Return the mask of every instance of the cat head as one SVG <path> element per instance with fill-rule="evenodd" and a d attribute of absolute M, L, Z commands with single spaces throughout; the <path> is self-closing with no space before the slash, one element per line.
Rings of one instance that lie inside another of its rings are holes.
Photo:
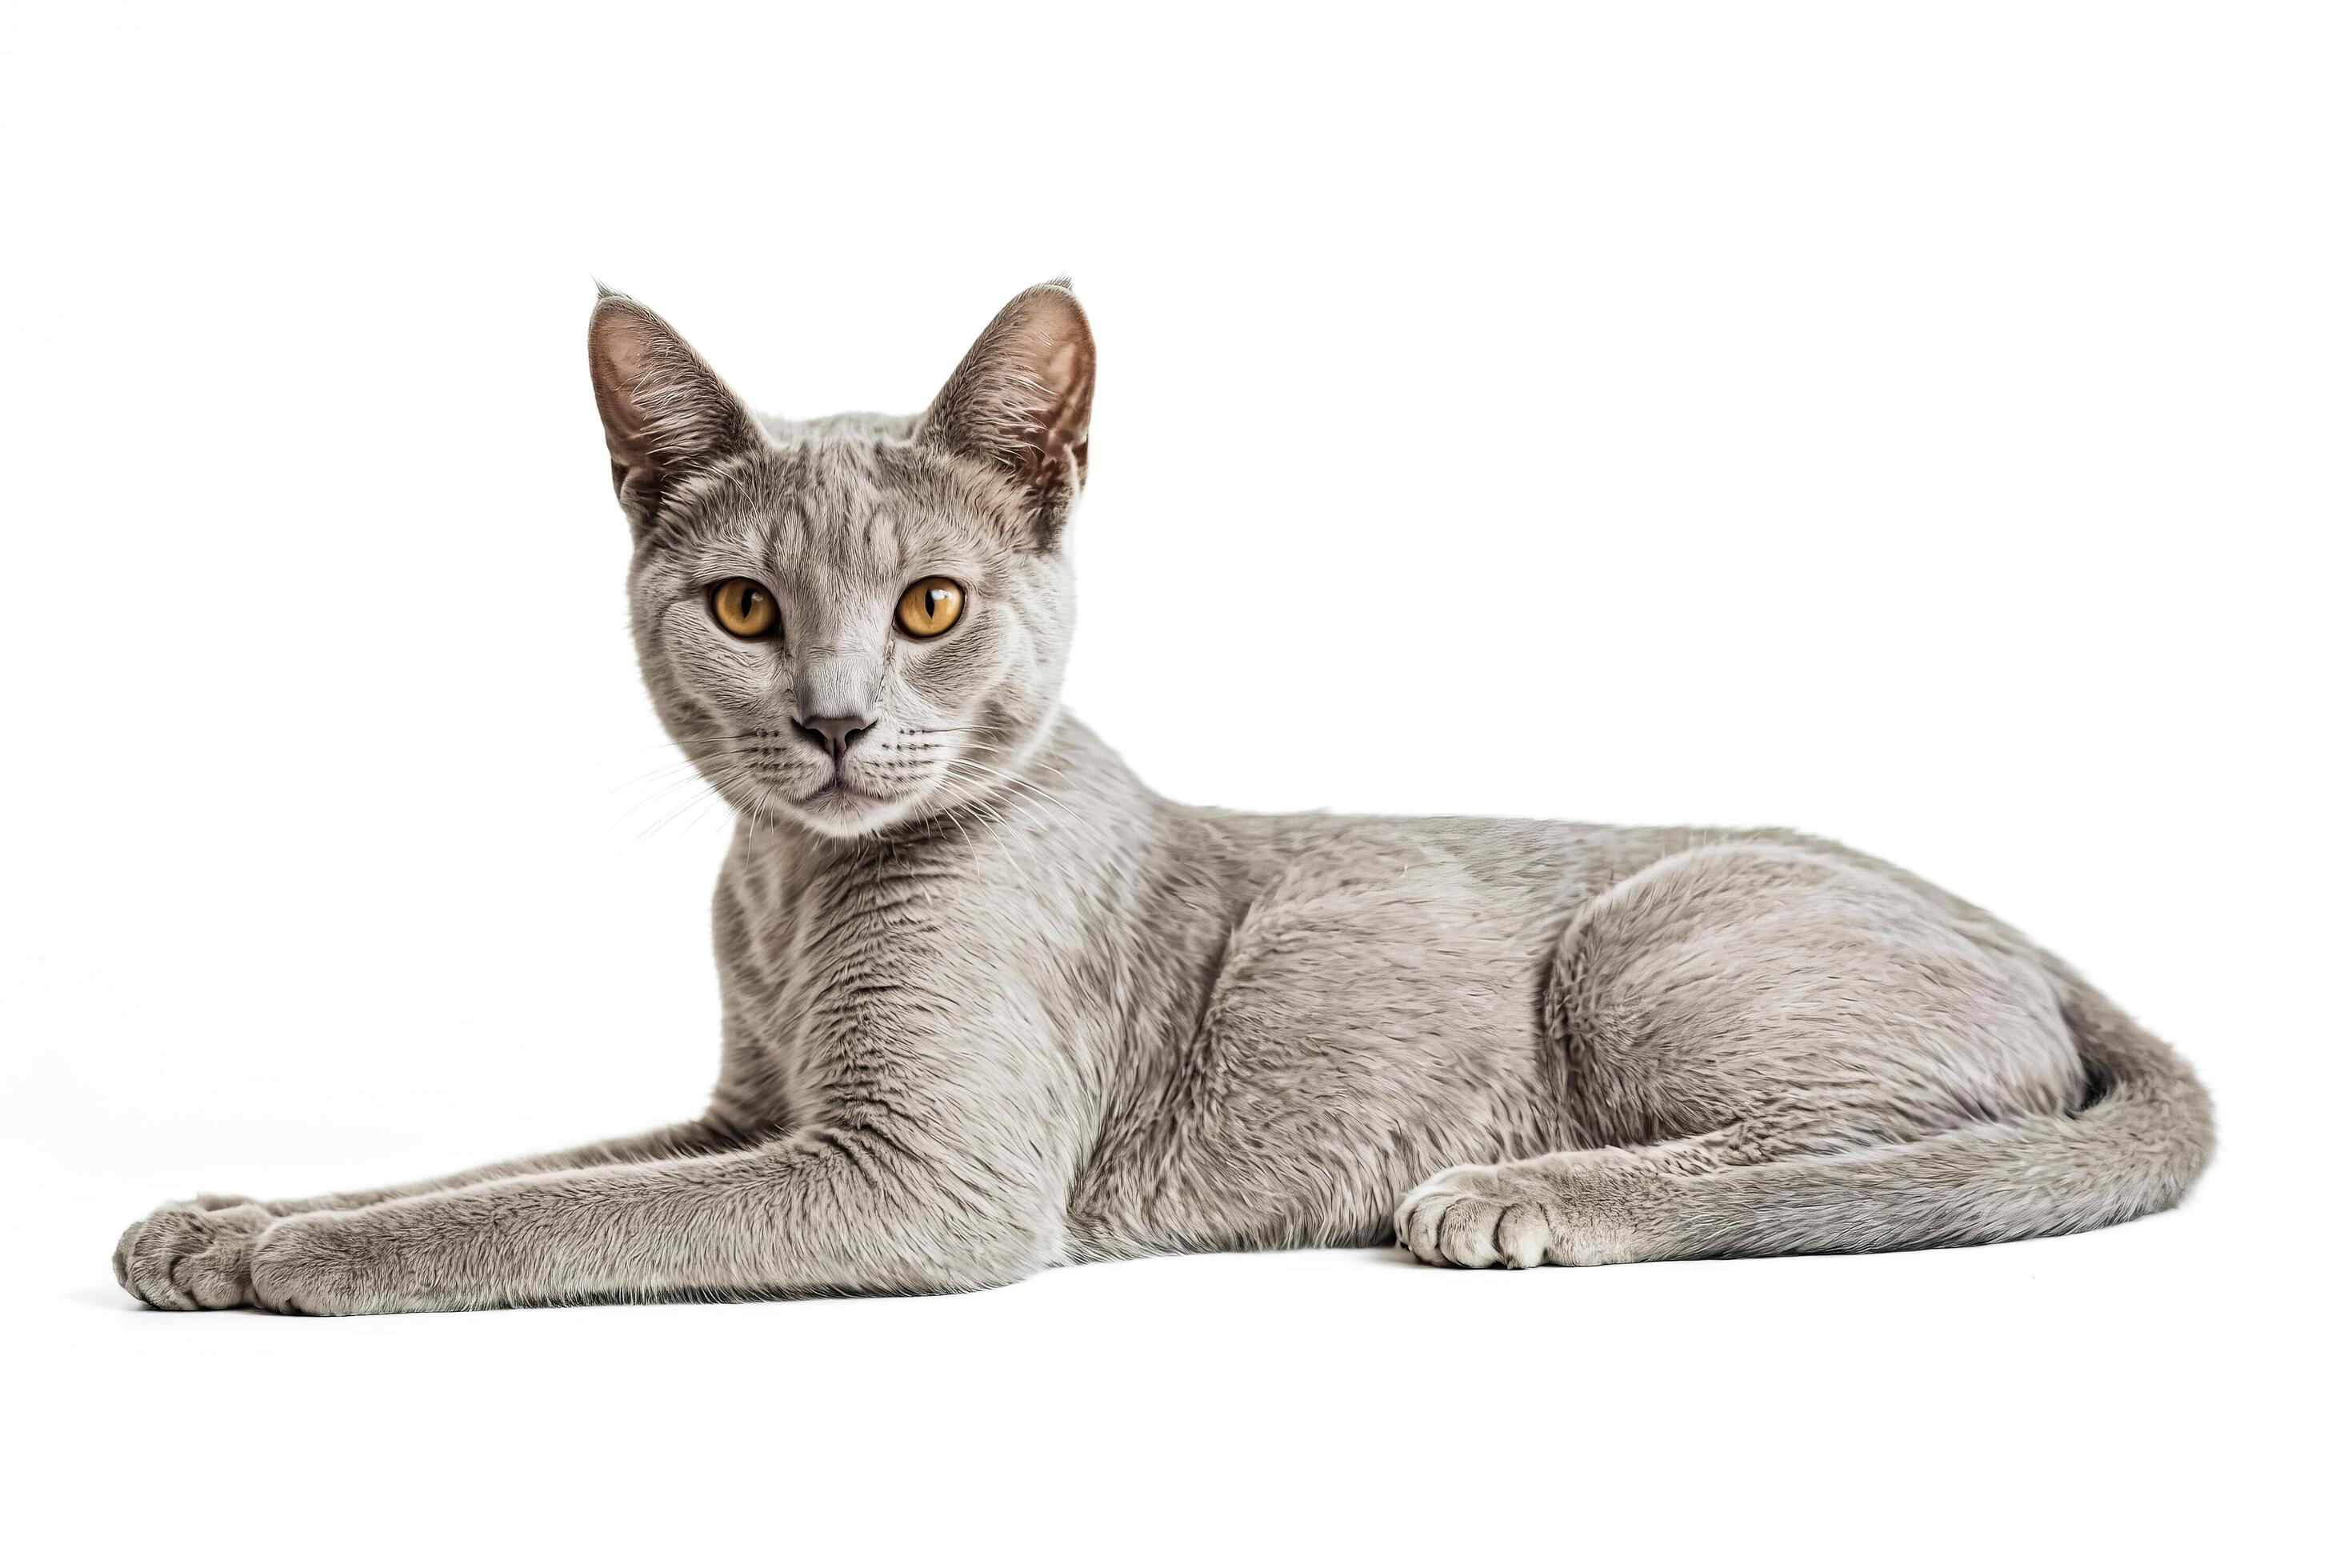
<path fill-rule="evenodd" d="M 841 837 L 871 834 L 990 795 L 1045 734 L 1055 710 L 1072 626 L 1072 582 L 1063 542 L 1086 475 L 1095 352 L 1085 315 L 1065 281 L 1022 292 L 985 329 L 926 410 L 916 416 L 842 415 L 798 422 L 753 416 L 680 335 L 647 309 L 616 293 L 599 299 L 589 327 L 591 372 L 618 497 L 632 529 L 631 608 L 640 666 L 664 726 L 716 789 L 742 814 Z"/>

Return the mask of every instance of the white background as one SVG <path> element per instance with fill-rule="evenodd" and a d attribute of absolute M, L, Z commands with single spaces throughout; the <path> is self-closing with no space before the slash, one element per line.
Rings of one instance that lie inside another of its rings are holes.
<path fill-rule="evenodd" d="M 687 22 L 676 10 L 10 6 L 5 23 L 5 718 L 6 1178 L 0 1536 L 26 1563 L 1075 1558 L 1951 1561 L 2301 1560 L 2343 1468 L 2337 1268 L 2345 1235 L 2343 709 L 2347 381 L 2347 35 L 2331 7 L 2028 5 L 1368 10 L 754 7 Z M 145 1312 L 108 1275 L 121 1226 L 198 1188 L 280 1194 L 406 1177 L 663 1122 L 698 1110 L 716 1053 L 705 900 L 728 825 L 671 770 L 624 637 L 625 542 L 583 373 L 592 274 L 662 309 L 761 407 L 919 406 L 1003 297 L 1067 268 L 1102 353 L 1071 704 L 1169 795 L 1235 805 L 1801 825 L 1903 860 L 2036 932 L 2192 1055 L 2218 1095 L 2224 1152 L 2184 1211 L 2092 1237 L 1938 1254 L 1467 1276 L 1365 1251 L 1072 1268 L 981 1298 L 314 1321 Z"/>

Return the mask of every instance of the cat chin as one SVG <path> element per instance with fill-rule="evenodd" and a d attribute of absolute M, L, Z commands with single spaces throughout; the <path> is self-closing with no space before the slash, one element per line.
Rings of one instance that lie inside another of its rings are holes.
<path fill-rule="evenodd" d="M 810 829 L 826 837 L 850 838 L 865 836 L 894 823 L 905 815 L 911 802 L 907 795 L 885 796 L 835 784 L 789 804 L 788 813 Z"/>

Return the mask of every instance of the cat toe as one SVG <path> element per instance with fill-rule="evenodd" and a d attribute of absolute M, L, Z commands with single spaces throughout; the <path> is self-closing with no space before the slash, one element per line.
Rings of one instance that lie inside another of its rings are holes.
<path fill-rule="evenodd" d="M 151 1307 L 169 1310 L 215 1310 L 240 1305 L 247 1299 L 247 1263 L 254 1236 L 269 1221 L 266 1213 L 251 1205 L 207 1211 L 184 1203 L 163 1206 L 125 1231 L 113 1255 L 117 1280 L 131 1294 Z"/>
<path fill-rule="evenodd" d="M 1458 1167 L 1440 1173 L 1409 1193 L 1397 1210 L 1395 1225 L 1398 1243 L 1424 1263 L 1462 1268 L 1525 1267 L 1542 1261 L 1542 1240 L 1539 1235 L 1530 1243 L 1528 1222 L 1518 1213 L 1525 1205 L 1512 1204 L 1483 1189 L 1493 1173 L 1486 1167 Z"/>

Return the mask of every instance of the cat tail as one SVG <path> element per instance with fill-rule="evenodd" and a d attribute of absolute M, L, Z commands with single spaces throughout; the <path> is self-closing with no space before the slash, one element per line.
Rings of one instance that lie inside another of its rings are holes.
<path fill-rule="evenodd" d="M 2210 1099 L 2185 1062 L 2074 973 L 2053 963 L 2052 974 L 2091 1084 L 2084 1105 L 2072 1112 L 1967 1126 L 1915 1142 L 1728 1168 L 1674 1180 L 1675 1199 L 1665 1206 L 1667 1255 L 1693 1258 L 1890 1250 L 1981 1244 L 2069 1233 L 2118 1223 L 2174 1206 L 2208 1163 L 2213 1142 Z"/>

